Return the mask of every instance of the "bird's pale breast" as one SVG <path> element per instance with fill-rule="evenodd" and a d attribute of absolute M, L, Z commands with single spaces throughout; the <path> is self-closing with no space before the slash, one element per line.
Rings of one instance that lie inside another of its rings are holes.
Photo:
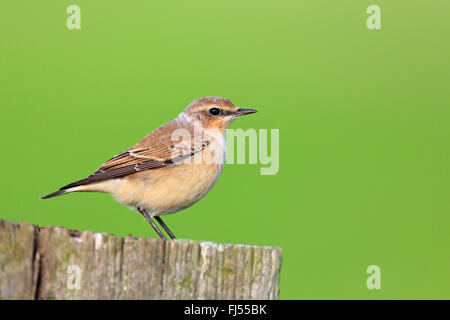
<path fill-rule="evenodd" d="M 175 166 L 159 168 L 154 170 L 149 170 L 137 173 L 118 179 L 106 181 L 92 186 L 92 191 L 101 191 L 110 193 L 118 201 L 128 206 L 144 208 L 152 215 L 162 215 L 176 212 L 190 206 L 200 200 L 214 185 L 220 175 L 223 168 L 223 163 L 225 159 L 225 151 L 224 146 L 218 146 L 213 143 L 202 152 L 196 154 L 186 161 Z M 220 159 L 219 163 L 211 163 L 200 157 L 204 157 L 205 153 L 213 148 L 224 154 L 217 155 Z"/>

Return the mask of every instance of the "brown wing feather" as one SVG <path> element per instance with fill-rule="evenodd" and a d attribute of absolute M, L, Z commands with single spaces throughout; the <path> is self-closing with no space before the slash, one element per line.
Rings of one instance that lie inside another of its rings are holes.
<path fill-rule="evenodd" d="M 122 177 L 134 173 L 141 171 L 155 169 L 176 164 L 181 161 L 194 155 L 194 154 L 203 150 L 209 145 L 209 141 L 203 141 L 199 144 L 192 141 L 190 144 L 181 142 L 167 145 L 149 145 L 149 143 L 139 143 L 134 147 L 115 156 L 105 163 L 93 174 L 84 179 L 75 182 L 61 188 L 60 190 L 68 189 L 74 187 L 104 180 Z M 139 147 L 139 145 L 146 145 L 149 147 Z M 151 137 L 145 137 L 144 140 Z"/>

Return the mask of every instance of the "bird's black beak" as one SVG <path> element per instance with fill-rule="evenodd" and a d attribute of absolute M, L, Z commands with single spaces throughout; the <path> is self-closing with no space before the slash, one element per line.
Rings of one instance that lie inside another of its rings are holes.
<path fill-rule="evenodd" d="M 258 110 L 250 109 L 239 108 L 235 113 L 236 113 L 236 115 L 240 116 L 250 114 L 258 112 L 256 111 Z"/>

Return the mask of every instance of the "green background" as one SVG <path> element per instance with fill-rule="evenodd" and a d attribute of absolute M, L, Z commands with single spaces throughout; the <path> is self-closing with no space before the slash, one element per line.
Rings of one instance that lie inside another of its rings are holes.
<path fill-rule="evenodd" d="M 238 106 L 259 109 L 259 113 L 235 121 L 231 128 L 280 129 L 280 171 L 274 176 L 260 176 L 260 165 L 227 165 L 216 186 L 202 201 L 181 213 L 166 217 L 166 222 L 179 237 L 234 243 L 282 246 L 281 299 L 363 299 L 450 298 L 449 112 L 450 1 L 314 1 L 125 1 L 35 1 L 2 1 L 0 5 L 0 78 L 2 177 L 0 218 L 33 223 L 143 237 L 156 236 L 144 219 L 104 194 L 74 194 L 43 201 L 37 198 L 93 172 L 102 162 L 129 147 L 153 129 L 175 117 L 191 100 L 208 95 L 229 97 Z M 81 7 L 81 30 L 66 29 L 66 8 L 73 3 Z M 373 264 L 381 266 L 381 290 L 366 289 L 366 267 Z M 372 4 L 380 5 L 382 30 L 368 30 L 366 8 Z"/>

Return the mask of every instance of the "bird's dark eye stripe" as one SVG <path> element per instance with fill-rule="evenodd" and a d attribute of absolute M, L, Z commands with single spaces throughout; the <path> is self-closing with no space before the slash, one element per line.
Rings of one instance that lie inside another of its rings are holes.
<path fill-rule="evenodd" d="M 219 115 L 221 111 L 219 110 L 221 109 L 215 108 L 211 108 L 210 110 L 209 108 L 209 113 L 214 116 L 215 116 Z"/>

